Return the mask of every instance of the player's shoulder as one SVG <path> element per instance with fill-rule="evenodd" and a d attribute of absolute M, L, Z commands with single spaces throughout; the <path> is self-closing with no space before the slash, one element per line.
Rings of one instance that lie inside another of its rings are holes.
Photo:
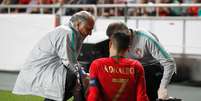
<path fill-rule="evenodd" d="M 126 58 L 126 60 L 129 64 L 134 65 L 141 63 L 137 60 L 129 58 Z"/>
<path fill-rule="evenodd" d="M 96 59 L 92 62 L 97 62 L 95 63 L 99 62 L 97 63 L 103 63 L 108 61 L 110 59 L 107 57 L 103 57 L 101 58 Z"/>
<path fill-rule="evenodd" d="M 140 61 L 133 59 L 129 58 L 128 57 L 126 61 L 129 63 L 126 63 L 131 65 L 129 66 L 136 68 L 137 69 L 141 69 L 142 67 L 142 63 L 141 65 Z"/>

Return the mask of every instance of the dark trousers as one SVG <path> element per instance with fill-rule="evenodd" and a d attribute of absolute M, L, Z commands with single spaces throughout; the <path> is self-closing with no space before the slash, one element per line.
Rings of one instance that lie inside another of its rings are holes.
<path fill-rule="evenodd" d="M 65 88 L 63 101 L 65 101 L 72 97 L 73 95 L 73 91 L 76 84 L 77 77 L 76 76 L 71 70 L 65 67 L 67 70 L 66 75 Z M 45 98 L 44 101 L 55 101 L 57 100 L 53 100 L 51 99 Z"/>
<path fill-rule="evenodd" d="M 157 64 L 146 66 L 144 66 L 145 76 L 146 84 L 147 94 L 149 98 L 150 101 L 156 101 L 156 100 L 158 97 L 158 92 L 157 94 L 160 84 L 163 74 L 163 68 L 159 63 Z"/>
<path fill-rule="evenodd" d="M 53 100 L 51 99 L 45 98 L 44 101 L 55 101 L 57 100 Z"/>

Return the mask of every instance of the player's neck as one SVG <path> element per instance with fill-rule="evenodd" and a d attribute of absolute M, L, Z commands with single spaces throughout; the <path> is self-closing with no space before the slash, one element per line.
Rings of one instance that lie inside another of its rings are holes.
<path fill-rule="evenodd" d="M 110 57 L 124 57 L 125 56 L 125 52 L 121 53 L 114 52 L 110 52 Z"/>
<path fill-rule="evenodd" d="M 109 56 L 112 57 L 116 56 L 117 57 L 124 57 L 126 52 L 126 51 L 117 52 L 117 50 L 114 46 L 113 48 L 113 44 L 110 48 L 109 52 L 110 50 L 110 52 Z"/>

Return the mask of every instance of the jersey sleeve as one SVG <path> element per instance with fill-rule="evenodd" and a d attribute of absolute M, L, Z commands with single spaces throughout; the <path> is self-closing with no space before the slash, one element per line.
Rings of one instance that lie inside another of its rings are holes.
<path fill-rule="evenodd" d="M 136 87 L 136 92 L 137 94 L 136 93 L 137 97 L 137 101 L 149 101 L 148 98 L 146 91 L 146 84 L 144 74 L 144 70 L 140 62 L 138 62 L 136 63 L 137 69 L 137 71 L 135 75 L 137 80 Z"/>
<path fill-rule="evenodd" d="M 146 46 L 148 50 L 155 59 L 160 62 L 160 63 L 164 68 L 163 78 L 162 78 L 160 86 L 162 86 L 166 88 L 168 84 L 169 83 L 171 78 L 174 73 L 175 71 L 176 73 L 176 64 L 173 58 L 163 47 L 159 42 L 151 38 L 148 41 L 147 39 Z"/>
<path fill-rule="evenodd" d="M 90 67 L 89 74 L 90 79 L 89 88 L 87 96 L 87 101 L 100 101 L 98 100 L 99 98 L 99 93 L 98 86 L 97 71 L 98 66 L 96 62 L 95 60 L 94 63 L 93 61 Z"/>

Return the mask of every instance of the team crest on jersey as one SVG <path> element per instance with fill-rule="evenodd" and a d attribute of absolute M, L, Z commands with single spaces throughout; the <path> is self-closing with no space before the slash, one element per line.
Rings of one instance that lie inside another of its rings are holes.
<path fill-rule="evenodd" d="M 138 59 L 141 59 L 143 57 L 142 53 L 142 49 L 138 48 L 134 50 L 134 54 L 136 55 Z"/>

